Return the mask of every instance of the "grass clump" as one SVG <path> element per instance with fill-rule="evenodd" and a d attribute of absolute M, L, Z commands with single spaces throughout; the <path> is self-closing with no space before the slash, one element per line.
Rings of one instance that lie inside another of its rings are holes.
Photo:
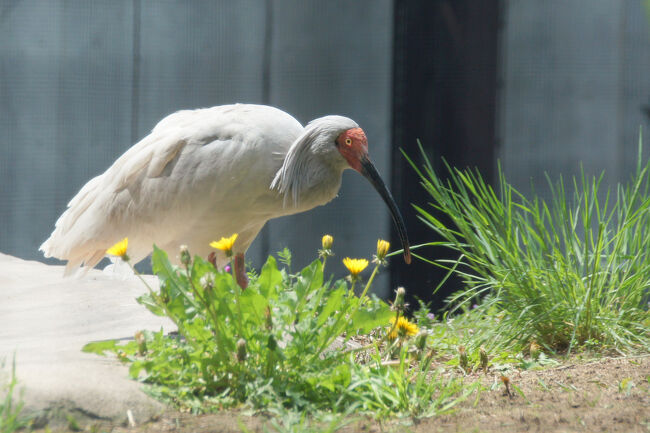
<path fill-rule="evenodd" d="M 450 297 L 452 311 L 465 311 L 462 321 L 471 321 L 476 328 L 473 340 L 477 346 L 483 344 L 492 348 L 542 346 L 545 351 L 570 353 L 578 347 L 625 353 L 650 350 L 650 322 L 647 306 L 650 282 L 650 164 L 642 165 L 639 144 L 639 164 L 630 182 L 616 187 L 613 191 L 600 187 L 603 176 L 590 178 L 583 174 L 568 185 L 560 178 L 555 184 L 549 179 L 551 198 L 547 201 L 537 196 L 526 197 L 509 184 L 500 169 L 496 189 L 486 183 L 478 172 L 447 167 L 447 180 L 438 178 L 424 152 L 425 164 L 422 171 L 410 160 L 432 200 L 428 207 L 416 206 L 420 219 L 444 240 L 432 244 L 445 246 L 458 252 L 457 261 L 431 262 L 461 276 L 467 286 Z"/>
<path fill-rule="evenodd" d="M 358 297 L 354 286 L 361 281 L 361 272 L 370 263 L 366 260 L 344 261 L 351 275 L 346 279 L 334 281 L 324 279 L 325 262 L 332 255 L 331 244 L 324 241 L 319 258 L 297 273 L 289 272 L 290 254 L 286 249 L 279 257 L 288 266 L 282 267 L 272 255 L 258 274 L 250 273 L 248 287 L 242 291 L 234 275 L 199 257 L 190 258 L 188 250 L 181 251 L 182 266 L 172 266 L 165 251 L 155 248 L 152 257 L 153 270 L 160 280 L 160 290 L 151 290 L 137 300 L 155 314 L 169 317 L 177 326 L 178 336 L 165 335 L 162 330 L 138 332 L 132 342 L 108 341 L 89 343 L 83 350 L 97 353 L 112 352 L 129 365 L 131 376 L 151 385 L 149 393 L 182 409 L 203 412 L 238 406 L 284 414 L 283 418 L 294 421 L 291 414 L 299 412 L 315 415 L 361 413 L 384 417 L 405 415 L 430 416 L 446 412 L 477 388 L 464 386 L 460 380 L 444 379 L 432 366 L 430 354 L 415 348 L 412 327 L 403 332 L 395 332 L 400 323 L 404 323 L 404 293 L 401 289 L 392 307 L 375 296 L 367 296 L 368 290 L 380 267 L 384 264 L 388 243 L 379 243 L 372 273 Z"/>
<path fill-rule="evenodd" d="M 17 381 L 15 373 L 15 358 L 12 363 L 11 376 L 8 382 L 0 386 L 0 393 L 5 395 L 0 401 L 0 433 L 12 433 L 25 428 L 29 425 L 29 419 L 21 415 L 24 403 L 21 401 L 16 404 L 13 400 L 13 395 L 17 385 Z M 3 363 L 0 367 L 4 367 Z"/>

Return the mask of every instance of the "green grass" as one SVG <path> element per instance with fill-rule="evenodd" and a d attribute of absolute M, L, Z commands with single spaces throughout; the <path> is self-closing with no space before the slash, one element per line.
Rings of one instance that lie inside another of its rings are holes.
<path fill-rule="evenodd" d="M 384 261 L 375 257 L 375 267 L 360 297 L 355 294 L 356 278 L 335 281 L 324 279 L 326 254 L 295 274 L 290 272 L 291 255 L 286 250 L 279 255 L 283 266 L 271 255 L 258 274 L 249 273 L 249 286 L 243 291 L 231 275 L 198 257 L 191 259 L 187 254 L 182 267 L 172 266 L 165 252 L 156 248 L 152 257 L 153 271 L 160 279 L 160 290 L 151 290 L 138 301 L 155 314 L 169 317 L 179 329 L 176 337 L 150 331 L 138 332 L 132 342 L 108 341 L 89 343 L 83 350 L 96 353 L 112 352 L 129 365 L 132 377 L 150 385 L 147 392 L 173 406 L 198 412 L 208 412 L 227 407 L 245 407 L 257 411 L 282 413 L 277 428 L 304 429 L 312 419 L 356 413 L 381 418 L 400 416 L 428 417 L 448 412 L 477 389 L 476 385 L 465 386 L 462 379 L 451 379 L 432 367 L 432 352 L 415 346 L 415 338 L 404 330 L 390 340 L 391 320 L 404 314 L 403 293 L 390 305 L 374 296 L 366 296 L 367 290 Z M 353 338 L 365 345 L 354 349 L 345 346 L 345 342 Z M 298 413 L 310 415 L 310 420 L 294 417 Z M 338 428 L 339 423 L 332 421 L 331 426 Z M 336 341 L 339 348 L 331 348 Z"/>
<path fill-rule="evenodd" d="M 462 329 L 472 329 L 471 346 L 484 345 L 494 351 L 525 348 L 534 341 L 547 352 L 566 353 L 585 348 L 623 353 L 646 352 L 650 349 L 650 321 L 647 306 L 650 282 L 650 164 L 642 165 L 639 143 L 639 163 L 631 181 L 612 190 L 601 187 L 603 176 L 590 178 L 583 174 L 566 185 L 562 178 L 553 183 L 549 178 L 551 198 L 547 201 L 537 196 L 526 197 L 509 184 L 500 170 L 495 188 L 486 183 L 477 171 L 456 169 L 447 165 L 446 180 L 438 176 L 424 153 L 425 165 L 421 170 L 409 159 L 433 201 L 424 206 L 415 206 L 419 216 L 442 240 L 429 245 L 443 245 L 457 252 L 458 259 L 454 261 L 439 261 L 421 258 L 461 276 L 465 286 L 449 298 L 451 312 L 466 312 L 455 323 Z M 447 336 L 454 335 L 447 326 L 442 332 Z"/>
<path fill-rule="evenodd" d="M 330 247 L 320 251 L 319 258 L 298 272 L 291 272 L 291 255 L 287 250 L 270 257 L 260 271 L 249 273 L 250 285 L 242 291 L 231 274 L 181 251 L 182 266 L 172 266 L 165 252 L 155 247 L 151 263 L 161 287 L 137 299 L 154 314 L 168 316 L 178 327 L 178 335 L 166 335 L 161 331 L 139 331 L 132 342 L 112 341 L 89 343 L 83 350 L 100 354 L 110 352 L 129 365 L 130 376 L 147 384 L 148 393 L 178 408 L 198 412 L 210 412 L 233 406 L 274 415 L 274 421 L 264 428 L 276 431 L 336 431 L 355 414 L 381 419 L 396 417 L 430 417 L 454 411 L 459 403 L 483 391 L 475 373 L 485 370 L 504 376 L 514 369 L 533 369 L 558 364 L 553 355 L 585 350 L 600 352 L 647 352 L 650 348 L 650 321 L 647 310 L 650 262 L 650 165 L 639 165 L 630 183 L 609 191 L 601 187 L 602 178 L 578 177 L 566 185 L 561 178 L 551 185 L 551 200 L 523 196 L 499 174 L 496 191 L 475 172 L 448 167 L 448 180 L 439 179 L 428 160 L 422 170 L 414 166 L 433 201 L 427 206 L 416 206 L 419 217 L 444 240 L 436 243 L 457 251 L 458 260 L 446 261 L 426 260 L 462 277 L 466 286 L 449 298 L 449 310 L 433 319 L 424 303 L 413 313 L 420 333 L 405 327 L 391 340 L 395 320 L 405 314 L 404 295 L 400 289 L 391 305 L 366 293 L 385 261 L 379 258 L 359 297 L 355 292 L 358 278 L 333 281 L 325 272 Z M 344 344 L 352 340 L 357 345 L 354 350 Z M 433 215 L 442 213 L 450 225 Z M 513 393 L 522 392 L 512 383 Z"/>
<path fill-rule="evenodd" d="M 24 403 L 21 401 L 17 403 L 13 402 L 13 397 L 17 384 L 17 380 L 15 374 L 15 358 L 12 363 L 11 376 L 7 384 L 0 384 L 0 395 L 5 395 L 0 402 L 0 433 L 12 433 L 29 426 L 29 419 L 21 415 L 21 413 Z M 0 367 L 4 367 L 3 363 Z"/>

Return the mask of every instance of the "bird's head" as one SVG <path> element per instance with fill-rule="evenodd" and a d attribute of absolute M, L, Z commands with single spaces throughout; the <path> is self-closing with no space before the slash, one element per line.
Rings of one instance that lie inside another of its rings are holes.
<path fill-rule="evenodd" d="M 350 167 L 359 172 L 362 173 L 363 167 L 361 160 L 368 159 L 368 144 L 366 136 L 363 130 L 359 126 L 342 131 L 335 140 L 335 145 L 338 151 L 347 162 Z"/>
<path fill-rule="evenodd" d="M 294 202 L 297 202 L 302 182 L 310 174 L 305 171 L 309 165 L 308 161 L 316 159 L 323 163 L 340 170 L 351 168 L 363 175 L 373 186 L 388 206 L 404 249 L 404 258 L 407 263 L 411 262 L 410 246 L 402 217 L 392 196 L 368 155 L 368 142 L 364 132 L 357 123 L 347 117 L 331 115 L 314 120 L 307 125 L 303 134 L 293 143 L 286 156 L 282 167 L 277 173 L 270 187 L 276 189 L 285 194 L 285 200 L 289 193 L 293 195 Z"/>
<path fill-rule="evenodd" d="M 411 262 L 410 248 L 406 229 L 402 217 L 391 194 L 368 155 L 368 142 L 364 131 L 359 127 L 354 127 L 342 131 L 337 137 L 335 141 L 335 145 L 338 151 L 350 167 L 358 172 L 366 178 L 380 195 L 389 208 L 390 211 L 404 249 L 404 259 L 407 264 Z"/>

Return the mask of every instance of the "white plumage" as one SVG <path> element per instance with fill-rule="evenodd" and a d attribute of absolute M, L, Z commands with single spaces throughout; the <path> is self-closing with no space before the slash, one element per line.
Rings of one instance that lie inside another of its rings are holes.
<path fill-rule="evenodd" d="M 304 128 L 296 119 L 281 110 L 268 106 L 237 104 L 174 113 L 161 120 L 149 135 L 126 151 L 102 174 L 90 180 L 68 204 L 67 209 L 56 222 L 54 232 L 40 247 L 46 256 L 67 260 L 66 274 L 72 273 L 80 266 L 93 267 L 103 258 L 107 249 L 122 238 L 129 237 L 129 254 L 135 263 L 149 254 L 154 243 L 167 251 L 177 251 L 183 243 L 195 254 L 206 256 L 213 250 L 208 244 L 212 240 L 239 233 L 234 252 L 245 252 L 268 219 L 308 210 L 326 203 L 335 197 L 340 187 L 342 171 L 349 167 L 358 143 L 349 141 L 345 153 L 339 145 L 347 131 L 361 131 L 353 120 L 339 116 L 328 116 L 314 120 Z M 225 258 L 218 255 L 218 262 L 223 263 Z"/>

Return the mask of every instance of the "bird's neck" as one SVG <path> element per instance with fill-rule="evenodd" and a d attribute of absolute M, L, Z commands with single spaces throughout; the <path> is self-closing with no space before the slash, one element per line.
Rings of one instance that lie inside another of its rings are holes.
<path fill-rule="evenodd" d="M 342 179 L 342 168 L 332 166 L 314 157 L 307 165 L 305 172 L 307 173 L 304 178 L 298 191 L 298 199 L 296 205 L 301 211 L 310 209 L 314 207 L 326 204 L 336 197 L 340 188 Z"/>
<path fill-rule="evenodd" d="M 270 187 L 276 190 L 283 196 L 284 208 L 295 208 L 297 213 L 331 201 L 337 194 L 341 184 L 342 171 L 346 167 L 340 155 L 325 151 L 327 148 L 312 138 L 306 133 L 295 142 L 286 155 L 282 166 L 278 171 Z"/>

